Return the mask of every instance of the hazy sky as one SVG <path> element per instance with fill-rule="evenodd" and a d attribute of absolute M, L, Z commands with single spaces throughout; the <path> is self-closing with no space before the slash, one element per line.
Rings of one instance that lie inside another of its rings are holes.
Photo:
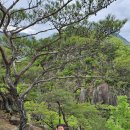
<path fill-rule="evenodd" d="M 110 5 L 107 9 L 104 9 L 97 13 L 97 16 L 91 16 L 89 19 L 93 21 L 97 21 L 101 19 L 106 18 L 104 17 L 108 15 L 106 14 L 112 14 L 116 16 L 116 18 L 121 19 L 127 18 L 128 20 L 127 22 L 122 29 L 121 28 L 120 34 L 129 41 L 130 41 L 130 0 L 118 0 L 116 1 Z"/>
<path fill-rule="evenodd" d="M 97 21 L 104 18 L 109 14 L 112 14 L 116 16 L 116 18 L 121 19 L 127 18 L 128 20 L 128 21 L 125 25 L 121 30 L 120 34 L 129 41 L 130 41 L 130 12 L 129 14 L 130 10 L 130 0 L 118 0 L 116 1 L 109 6 L 108 8 L 104 9 L 99 12 L 98 12 L 96 16 L 93 16 L 89 17 L 89 20 L 92 21 Z M 42 28 L 47 28 L 48 25 L 43 26 L 45 27 L 41 26 L 43 27 L 39 26 L 35 26 L 25 31 L 27 33 L 34 33 L 37 29 L 37 31 Z M 41 34 L 37 36 L 38 38 L 42 37 L 46 37 L 53 33 L 55 31 L 51 31 L 46 34 Z M 27 0 L 21 0 L 21 1 L 18 6 L 24 5 L 25 7 Z M 8 6 L 12 1 L 13 0 L 11 0 L 6 0 Z"/>

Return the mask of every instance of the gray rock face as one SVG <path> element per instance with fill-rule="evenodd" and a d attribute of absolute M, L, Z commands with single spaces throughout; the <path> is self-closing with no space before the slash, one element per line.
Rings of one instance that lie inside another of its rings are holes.
<path fill-rule="evenodd" d="M 87 95 L 87 90 L 86 89 L 82 87 L 80 92 L 79 101 L 83 103 L 84 102 L 86 101 Z"/>
<path fill-rule="evenodd" d="M 101 84 L 94 89 L 93 94 L 93 102 L 94 104 L 98 103 L 105 104 L 113 105 L 117 105 L 117 96 L 111 91 L 111 87 L 106 83 L 102 83 L 104 84 Z"/>

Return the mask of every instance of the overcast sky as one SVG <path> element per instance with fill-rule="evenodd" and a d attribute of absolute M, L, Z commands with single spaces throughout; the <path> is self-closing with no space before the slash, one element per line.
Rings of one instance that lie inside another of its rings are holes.
<path fill-rule="evenodd" d="M 106 9 L 104 9 L 97 13 L 97 16 L 91 16 L 89 19 L 93 21 L 97 21 L 101 19 L 106 18 L 104 17 L 108 15 L 106 14 L 112 14 L 116 16 L 116 18 L 121 19 L 127 18 L 128 20 L 127 22 L 122 29 L 121 28 L 120 34 L 129 41 L 130 41 L 130 0 L 117 0 L 117 1 L 113 3 Z"/>
<path fill-rule="evenodd" d="M 130 41 L 130 12 L 129 14 L 130 10 L 130 0 L 118 0 L 116 1 L 109 6 L 108 8 L 104 9 L 99 12 L 98 12 L 96 16 L 93 16 L 89 17 L 89 20 L 92 21 L 97 21 L 104 18 L 109 14 L 115 15 L 117 17 L 115 18 L 122 19 L 127 18 L 128 20 L 128 21 L 121 30 L 120 34 L 129 41 Z M 27 33 L 34 33 L 37 29 L 37 31 L 42 28 L 46 28 L 48 25 L 44 26 L 45 27 L 41 26 L 43 27 L 39 26 L 35 26 L 25 31 Z M 46 37 L 55 32 L 53 31 L 51 31 L 46 34 L 41 34 L 37 36 L 38 38 L 42 37 Z M 21 3 L 20 1 L 19 6 L 24 5 L 26 5 L 24 4 L 28 1 L 26 0 L 21 0 Z M 9 6 L 10 1 L 11 2 L 13 1 L 11 0 L 6 0 Z"/>

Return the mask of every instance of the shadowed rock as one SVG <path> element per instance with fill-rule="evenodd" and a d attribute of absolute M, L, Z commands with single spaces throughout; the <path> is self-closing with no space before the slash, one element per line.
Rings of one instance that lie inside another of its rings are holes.
<path fill-rule="evenodd" d="M 93 102 L 92 100 L 93 104 L 99 103 L 103 104 L 116 105 L 117 103 L 117 96 L 112 92 L 110 86 L 106 83 L 104 83 L 96 87 L 93 91 Z"/>

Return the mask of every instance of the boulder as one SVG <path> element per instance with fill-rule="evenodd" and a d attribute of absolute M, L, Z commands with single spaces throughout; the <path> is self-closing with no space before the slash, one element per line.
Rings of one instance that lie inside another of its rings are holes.
<path fill-rule="evenodd" d="M 18 126 L 20 123 L 20 118 L 19 118 L 15 116 L 11 116 L 10 121 L 9 119 L 10 124 Z"/>

